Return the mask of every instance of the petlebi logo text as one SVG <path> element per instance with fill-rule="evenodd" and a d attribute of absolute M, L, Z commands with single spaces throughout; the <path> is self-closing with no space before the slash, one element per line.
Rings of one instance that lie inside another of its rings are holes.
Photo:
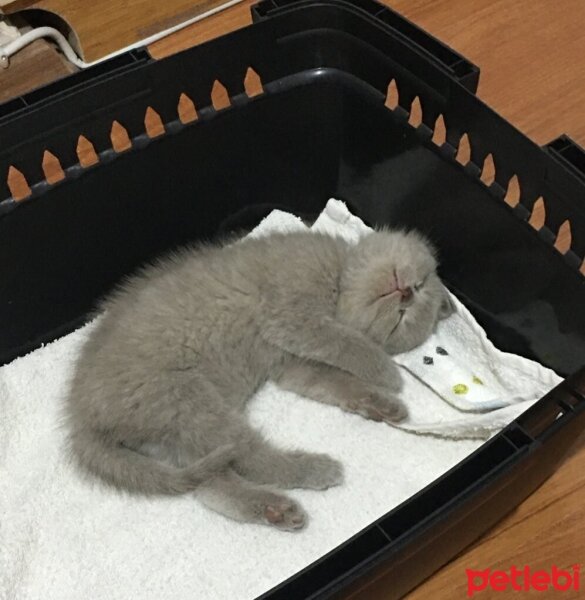
<path fill-rule="evenodd" d="M 534 570 L 528 565 L 521 567 L 512 565 L 508 571 L 491 569 L 479 570 L 466 569 L 467 581 L 467 596 L 471 598 L 485 590 L 500 591 L 537 591 L 544 592 L 553 590 L 560 591 L 581 590 L 580 573 L 581 564 L 576 564 L 566 568 L 560 568 L 553 564 L 550 570 Z"/>

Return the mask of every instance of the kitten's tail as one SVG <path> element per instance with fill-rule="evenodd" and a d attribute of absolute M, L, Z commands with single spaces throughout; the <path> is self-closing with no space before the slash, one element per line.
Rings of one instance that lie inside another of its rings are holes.
<path fill-rule="evenodd" d="M 224 445 L 212 451 L 208 455 L 186 467 L 173 467 L 109 440 L 106 436 L 101 435 L 97 432 L 88 432 L 81 436 L 73 436 L 71 440 L 72 449 L 81 466 L 114 487 L 132 492 L 147 494 L 158 494 L 177 495 L 191 491 L 226 467 L 236 456 L 234 445 Z"/>

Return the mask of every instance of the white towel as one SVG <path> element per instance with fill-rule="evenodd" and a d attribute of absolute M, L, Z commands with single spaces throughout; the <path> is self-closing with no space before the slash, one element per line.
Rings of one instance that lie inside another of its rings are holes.
<path fill-rule="evenodd" d="M 63 452 L 64 433 L 59 426 L 59 408 L 81 344 L 94 327 L 93 323 L 0 369 L 0 599 L 5 600 L 114 600 L 121 599 L 161 600 L 251 600 L 297 572 L 427 485 L 481 445 L 481 440 L 453 440 L 415 435 L 307 400 L 267 384 L 249 404 L 250 420 L 278 445 L 328 453 L 342 461 L 347 472 L 344 485 L 325 491 L 294 490 L 289 494 L 302 503 L 311 517 L 308 528 L 295 535 L 266 527 L 236 523 L 205 509 L 193 496 L 149 498 L 127 496 L 80 479 Z M 420 431 L 425 419 L 443 425 L 443 433 L 458 429 L 457 418 L 493 416 L 464 414 L 447 404 L 416 378 L 410 376 L 406 395 L 413 421 Z M 492 431 L 493 417 L 483 435 Z M 352 218 L 349 224 L 355 234 L 356 221 Z"/>

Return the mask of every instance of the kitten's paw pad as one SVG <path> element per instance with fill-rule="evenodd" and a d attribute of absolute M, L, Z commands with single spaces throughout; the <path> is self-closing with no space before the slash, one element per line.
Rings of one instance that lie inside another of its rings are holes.
<path fill-rule="evenodd" d="M 341 463 L 325 454 L 308 455 L 305 477 L 300 487 L 319 490 L 326 489 L 341 484 L 344 479 L 343 467 Z"/>
<path fill-rule="evenodd" d="M 382 412 L 384 421 L 394 423 L 400 423 L 408 418 L 408 410 L 401 402 L 397 401 L 389 404 L 387 408 Z"/>
<path fill-rule="evenodd" d="M 369 419 L 380 422 L 382 421 L 394 423 L 400 422 L 407 418 L 408 412 L 406 408 L 398 399 L 385 397 L 375 394 L 373 394 L 365 398 L 355 401 L 350 402 L 348 407 L 350 411 L 355 412 Z"/>
<path fill-rule="evenodd" d="M 293 531 L 301 529 L 306 525 L 307 517 L 303 510 L 297 504 L 290 500 L 284 498 L 276 502 L 272 502 L 264 507 L 264 517 L 266 522 L 270 525 L 282 530 L 289 531 Z"/>

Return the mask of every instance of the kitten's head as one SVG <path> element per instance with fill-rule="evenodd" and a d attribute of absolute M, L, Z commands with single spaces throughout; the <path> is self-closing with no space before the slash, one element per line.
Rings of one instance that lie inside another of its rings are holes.
<path fill-rule="evenodd" d="M 451 314 L 454 309 L 446 289 L 441 282 L 436 272 L 437 265 L 434 248 L 417 232 L 406 232 L 379 230 L 361 239 L 357 245 L 351 248 L 341 277 L 337 313 L 338 318 L 363 332 L 384 346 L 387 351 L 394 354 L 410 350 L 424 342 L 432 332 L 438 320 Z"/>

